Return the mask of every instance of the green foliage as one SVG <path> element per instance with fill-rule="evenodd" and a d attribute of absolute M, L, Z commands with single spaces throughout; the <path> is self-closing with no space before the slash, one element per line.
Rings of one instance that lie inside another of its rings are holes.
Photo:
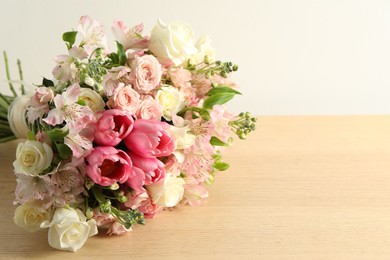
<path fill-rule="evenodd" d="M 219 171 L 224 171 L 228 169 L 229 168 L 229 164 L 224 162 L 215 162 L 213 165 L 214 168 Z"/>
<path fill-rule="evenodd" d="M 76 39 L 77 33 L 77 31 L 68 31 L 70 32 L 65 32 L 62 36 L 63 42 L 64 40 L 66 44 L 68 49 L 72 48 L 73 45 Z"/>
<path fill-rule="evenodd" d="M 127 59 L 126 55 L 124 51 L 123 45 L 118 42 L 117 43 L 117 53 L 112 53 L 107 56 L 111 59 L 112 63 L 110 64 L 112 68 L 113 67 L 122 66 L 126 64 Z"/>
<path fill-rule="evenodd" d="M 208 96 L 211 96 L 216 94 L 227 93 L 232 93 L 241 95 L 242 94 L 238 91 L 228 86 L 218 85 L 217 86 L 213 88 L 205 94 Z"/>
<path fill-rule="evenodd" d="M 43 86 L 48 87 L 52 87 L 54 86 L 54 82 L 44 77 L 43 76 L 42 84 Z"/>
<path fill-rule="evenodd" d="M 216 137 L 214 136 L 212 136 L 210 140 L 210 144 L 214 146 L 229 146 L 229 144 L 222 141 Z"/>
<path fill-rule="evenodd" d="M 220 105 L 224 104 L 232 99 L 235 95 L 235 93 L 219 93 L 215 94 L 206 99 L 203 104 L 203 108 L 210 109 L 212 109 L 213 106 L 218 104 Z"/>

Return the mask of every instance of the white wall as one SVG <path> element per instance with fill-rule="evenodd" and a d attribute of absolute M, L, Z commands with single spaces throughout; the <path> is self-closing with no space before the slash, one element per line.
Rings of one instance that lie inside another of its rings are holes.
<path fill-rule="evenodd" d="M 42 75 L 50 78 L 54 55 L 65 53 L 65 47 L 61 40 L 62 33 L 76 26 L 80 15 L 88 14 L 104 23 L 111 40 L 110 29 L 113 19 L 123 19 L 129 26 L 143 21 L 148 33 L 159 17 L 165 21 L 182 20 L 188 22 L 193 28 L 197 36 L 207 34 L 211 36 L 219 58 L 223 60 L 230 60 L 240 65 L 240 70 L 234 75 L 245 96 L 237 98 L 230 107 L 235 111 L 249 110 L 256 114 L 376 114 L 390 113 L 390 39 L 390 1 L 324 0 L 263 0 L 239 1 L 235 0 L 193 1 L 174 0 L 164 1 L 122 1 L 70 0 L 64 1 L 42 0 L 27 1 L 17 0 L 0 0 L 0 50 L 6 50 L 11 61 L 22 59 L 26 81 L 33 83 L 40 83 Z M 0 64 L 0 90 L 6 89 L 4 66 Z M 13 66 L 13 75 L 17 76 L 16 66 Z"/>

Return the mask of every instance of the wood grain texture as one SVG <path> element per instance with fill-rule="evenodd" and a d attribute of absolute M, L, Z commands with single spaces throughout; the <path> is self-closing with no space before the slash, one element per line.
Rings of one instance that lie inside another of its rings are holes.
<path fill-rule="evenodd" d="M 0 259 L 33 258 L 57 259 L 61 257 L 76 259 L 91 259 L 127 257 L 131 259 L 351 259 L 390 259 L 390 116 L 328 116 L 292 117 L 259 117 L 258 130 L 244 142 L 237 140 L 233 147 L 226 150 L 224 159 L 232 164 L 230 170 L 218 174 L 215 184 L 210 188 L 210 198 L 206 204 L 198 208 L 180 207 L 162 213 L 152 220 L 147 220 L 146 226 L 137 226 L 131 233 L 118 237 L 95 236 L 89 239 L 82 249 L 75 254 L 54 250 L 47 244 L 47 232 L 28 233 L 13 224 L 13 192 L 16 185 L 12 167 L 16 142 L 0 145 Z"/>

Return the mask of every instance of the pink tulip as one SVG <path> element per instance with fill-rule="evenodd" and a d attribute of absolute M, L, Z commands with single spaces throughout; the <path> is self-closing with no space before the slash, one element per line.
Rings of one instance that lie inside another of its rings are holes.
<path fill-rule="evenodd" d="M 154 121 L 150 120 L 141 119 L 134 121 L 134 126 L 132 132 L 123 140 L 128 149 L 133 153 L 143 157 L 152 158 L 165 156 L 169 156 L 173 151 L 175 147 L 173 139 L 168 132 L 169 127 L 167 123 Z"/>
<path fill-rule="evenodd" d="M 98 121 L 96 127 L 95 137 L 94 142 L 100 145 L 109 146 L 115 146 L 119 144 L 124 138 L 126 138 L 131 131 L 133 127 L 134 120 L 126 111 L 115 109 L 111 109 L 109 110 L 105 110 Z"/>
<path fill-rule="evenodd" d="M 132 168 L 132 162 L 130 158 L 126 153 L 121 150 L 118 150 L 113 147 L 107 146 L 98 146 L 86 157 L 88 164 L 86 167 L 86 173 L 92 180 L 95 183 L 102 186 L 109 186 L 117 182 L 121 183 L 125 183 L 129 177 L 133 175 Z"/>
<path fill-rule="evenodd" d="M 129 153 L 131 159 L 133 163 L 133 168 L 135 167 L 142 171 L 144 176 L 145 176 L 143 183 L 144 185 L 148 185 L 157 182 L 165 177 L 165 170 L 164 166 L 166 165 L 156 158 L 149 158 L 143 157 L 133 153 Z"/>

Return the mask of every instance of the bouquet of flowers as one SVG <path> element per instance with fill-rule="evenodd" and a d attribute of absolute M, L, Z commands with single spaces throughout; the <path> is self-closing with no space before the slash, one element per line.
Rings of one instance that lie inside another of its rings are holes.
<path fill-rule="evenodd" d="M 112 29 L 116 39 L 116 52 L 109 51 L 103 28 L 97 21 L 83 15 L 76 30 L 65 32 L 62 37 L 67 47 L 67 53 L 56 57 L 52 80 L 43 77 L 43 81 L 28 98 L 17 98 L 8 106 L 14 98 L 0 96 L 0 100 L 8 110 L 8 122 L 2 121 L 3 126 L 8 124 L 13 133 L 26 129 L 25 140 L 17 145 L 16 158 L 13 164 L 17 181 L 14 222 L 30 232 L 48 228 L 48 243 L 55 248 L 74 252 L 83 246 L 88 238 L 104 228 L 109 235 L 117 235 L 130 231 L 135 224 L 144 224 L 144 218 L 151 218 L 161 210 L 183 204 L 198 206 L 208 197 L 208 186 L 213 183 L 216 172 L 226 170 L 229 165 L 222 160 L 221 148 L 232 143 L 232 133 L 243 139 L 255 128 L 255 120 L 248 112 L 234 115 L 223 105 L 239 93 L 229 74 L 239 68 L 236 64 L 215 60 L 215 52 L 208 37 L 202 37 L 195 43 L 192 30 L 187 24 L 177 22 L 168 24 L 159 21 L 148 36 L 143 35 L 143 24 L 129 28 L 121 21 L 114 21 Z"/>

